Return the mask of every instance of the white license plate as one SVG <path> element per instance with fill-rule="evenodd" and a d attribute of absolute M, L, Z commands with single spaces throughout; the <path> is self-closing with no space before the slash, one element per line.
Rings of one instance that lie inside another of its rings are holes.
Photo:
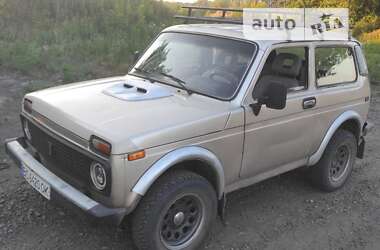
<path fill-rule="evenodd" d="M 50 196 L 51 190 L 50 185 L 47 183 L 40 177 L 35 173 L 28 167 L 24 164 L 22 164 L 21 167 L 21 174 L 31 186 L 35 189 L 46 198 L 49 200 L 50 200 Z"/>

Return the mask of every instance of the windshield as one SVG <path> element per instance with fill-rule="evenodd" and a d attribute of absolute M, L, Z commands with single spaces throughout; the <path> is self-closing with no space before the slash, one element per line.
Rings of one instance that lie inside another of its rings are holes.
<path fill-rule="evenodd" d="M 134 67 L 132 73 L 144 77 L 177 86 L 188 91 L 190 93 L 194 92 L 222 99 L 231 99 L 239 87 L 241 81 L 255 53 L 256 48 L 254 44 L 235 40 L 202 35 L 178 33 L 164 33 L 159 36 Z"/>

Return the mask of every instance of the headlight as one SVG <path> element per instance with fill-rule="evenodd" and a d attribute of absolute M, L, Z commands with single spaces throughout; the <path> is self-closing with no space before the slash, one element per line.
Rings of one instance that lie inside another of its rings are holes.
<path fill-rule="evenodd" d="M 23 119 L 23 127 L 24 133 L 26 137 L 30 142 L 32 138 L 29 128 L 29 123 L 27 119 Z"/>
<path fill-rule="evenodd" d="M 23 108 L 25 112 L 31 114 L 32 112 L 32 101 L 28 99 L 25 98 L 23 101 Z"/>
<path fill-rule="evenodd" d="M 105 189 L 107 182 L 106 172 L 103 165 L 97 162 L 93 162 L 91 165 L 90 170 L 91 179 L 94 185 L 97 189 L 101 191 Z"/>
<path fill-rule="evenodd" d="M 111 144 L 95 136 L 92 136 L 90 140 L 90 145 L 91 149 L 102 154 L 106 156 L 110 156 L 111 152 Z"/>

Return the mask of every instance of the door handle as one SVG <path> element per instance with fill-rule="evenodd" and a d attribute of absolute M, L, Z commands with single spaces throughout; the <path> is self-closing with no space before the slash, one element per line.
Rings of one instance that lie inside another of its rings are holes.
<path fill-rule="evenodd" d="M 303 99 L 303 109 L 308 109 L 312 108 L 316 106 L 316 102 L 317 102 L 315 97 L 311 97 Z"/>

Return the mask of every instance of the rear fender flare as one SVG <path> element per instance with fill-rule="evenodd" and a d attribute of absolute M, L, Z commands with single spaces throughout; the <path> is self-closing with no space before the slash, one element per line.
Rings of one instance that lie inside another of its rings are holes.
<path fill-rule="evenodd" d="M 347 111 L 338 116 L 332 124 L 325 135 L 317 151 L 313 154 L 310 156 L 307 166 L 312 166 L 318 163 L 318 162 L 322 156 L 327 146 L 334 134 L 339 128 L 343 123 L 349 120 L 355 120 L 358 124 L 360 129 L 361 127 L 362 129 L 363 122 L 360 115 L 356 112 L 351 110 L 352 111 Z"/>

